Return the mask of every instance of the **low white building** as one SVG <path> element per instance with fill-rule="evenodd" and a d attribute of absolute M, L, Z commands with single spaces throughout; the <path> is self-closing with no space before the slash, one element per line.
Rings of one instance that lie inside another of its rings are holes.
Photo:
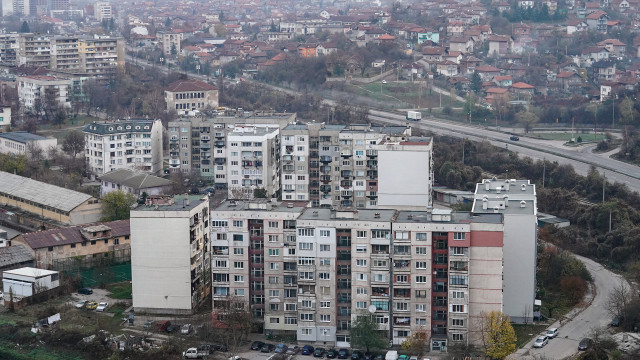
<path fill-rule="evenodd" d="M 37 102 L 41 101 L 43 105 L 49 97 L 55 98 L 59 106 L 65 108 L 71 108 L 69 97 L 72 87 L 72 79 L 59 79 L 52 76 L 36 75 L 38 76 L 25 76 L 17 78 L 18 92 L 18 96 L 19 100 L 24 107 L 29 110 L 34 110 L 37 106 Z"/>
<path fill-rule="evenodd" d="M 49 138 L 34 134 L 22 131 L 18 132 L 0 133 L 0 153 L 6 153 L 31 156 L 31 151 L 39 147 L 42 151 L 44 156 L 46 157 L 50 148 L 57 148 L 57 138 Z"/>
<path fill-rule="evenodd" d="M 141 196 L 143 192 L 149 195 L 162 195 L 170 192 L 173 182 L 167 179 L 148 174 L 127 169 L 118 169 L 99 177 L 101 184 L 101 197 L 113 191 L 121 190 L 126 193 L 129 193 L 137 197 Z"/>
<path fill-rule="evenodd" d="M 58 287 L 60 284 L 58 271 L 54 271 L 29 267 L 26 267 L 12 270 L 4 271 L 2 279 L 3 285 L 3 291 L 5 295 L 5 300 L 8 300 L 10 293 L 17 300 L 22 298 L 31 296 L 38 293 Z"/>
<path fill-rule="evenodd" d="M 0 132 L 5 132 L 9 130 L 11 126 L 11 107 L 9 106 L 0 106 Z"/>

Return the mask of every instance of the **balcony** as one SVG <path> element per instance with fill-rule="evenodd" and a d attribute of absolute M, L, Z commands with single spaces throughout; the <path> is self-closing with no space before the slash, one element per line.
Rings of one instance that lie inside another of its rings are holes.
<path fill-rule="evenodd" d="M 344 188 L 345 189 L 350 189 L 350 188 L 352 185 L 352 181 L 350 180 L 342 180 L 340 183 L 340 187 Z"/>
<path fill-rule="evenodd" d="M 215 141 L 214 146 L 217 148 L 224 148 L 225 146 L 225 141 Z"/>
<path fill-rule="evenodd" d="M 349 150 L 344 150 L 346 151 L 341 151 L 340 155 L 345 158 L 347 158 L 352 156 L 352 152 Z"/>
<path fill-rule="evenodd" d="M 320 162 L 324 163 L 327 164 L 325 163 L 330 163 L 332 161 L 332 157 L 331 156 L 327 156 L 325 155 L 320 157 Z"/>
<path fill-rule="evenodd" d="M 202 136 L 200 140 L 202 143 L 209 142 L 211 140 L 209 136 L 208 135 L 206 136 Z"/>
<path fill-rule="evenodd" d="M 377 196 L 377 192 L 375 191 L 371 191 L 369 192 L 368 192 L 366 196 L 370 199 L 375 199 L 379 196 Z"/>
<path fill-rule="evenodd" d="M 366 156 L 370 158 L 375 158 L 379 155 L 378 154 L 377 150 L 369 150 L 366 152 Z"/>
<path fill-rule="evenodd" d="M 399 270 L 405 269 L 409 269 L 411 265 L 411 262 L 407 260 L 396 260 L 398 261 L 394 261 L 393 264 L 394 269 L 401 269 Z M 407 253 L 397 253 L 394 255 L 398 255 L 402 254 L 403 255 L 407 255 Z"/>
<path fill-rule="evenodd" d="M 224 158 L 215 158 L 214 161 L 215 164 L 218 165 L 225 165 L 226 163 L 226 159 Z"/>
<path fill-rule="evenodd" d="M 324 193 L 328 193 L 331 192 L 331 185 L 323 185 L 321 186 L 320 187 L 320 191 Z"/>
<path fill-rule="evenodd" d="M 207 150 L 211 148 L 211 145 L 209 144 L 202 143 L 201 145 L 200 143 L 200 148 L 203 150 Z"/>
<path fill-rule="evenodd" d="M 324 175 L 320 176 L 320 181 L 324 184 L 330 183 L 331 181 L 331 176 L 327 175 Z"/>
<path fill-rule="evenodd" d="M 341 201 L 340 205 L 344 207 L 349 207 L 353 206 L 353 202 L 348 200 L 345 200 Z"/>
<path fill-rule="evenodd" d="M 345 178 L 349 178 L 353 176 L 353 172 L 349 170 L 345 170 L 341 171 L 341 177 Z"/>
<path fill-rule="evenodd" d="M 326 175 L 330 174 L 331 172 L 331 167 L 329 166 L 321 166 L 320 169 L 320 173 Z"/>
<path fill-rule="evenodd" d="M 387 297 L 389 296 L 389 290 L 388 288 L 378 287 L 372 287 L 372 296 Z"/>
<path fill-rule="evenodd" d="M 410 326 L 410 318 L 406 317 L 394 317 L 394 324 L 398 326 Z"/>

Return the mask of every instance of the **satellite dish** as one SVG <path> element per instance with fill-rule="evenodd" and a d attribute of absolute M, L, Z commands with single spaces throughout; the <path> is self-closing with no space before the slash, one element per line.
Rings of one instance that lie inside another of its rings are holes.
<path fill-rule="evenodd" d="M 372 314 L 375 313 L 375 312 L 377 308 L 375 305 L 371 305 L 368 307 L 368 311 Z"/>

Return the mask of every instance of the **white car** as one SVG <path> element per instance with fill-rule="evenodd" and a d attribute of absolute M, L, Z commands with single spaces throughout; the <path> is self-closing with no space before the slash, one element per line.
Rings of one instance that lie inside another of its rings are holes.
<path fill-rule="evenodd" d="M 191 324 L 186 324 L 182 326 L 181 330 L 181 334 L 187 335 L 191 332 L 192 326 L 191 328 Z"/>
<path fill-rule="evenodd" d="M 548 337 L 544 335 L 540 335 L 535 341 L 533 345 L 534 348 L 541 348 L 548 344 Z"/>
<path fill-rule="evenodd" d="M 104 312 L 108 306 L 108 303 L 106 302 L 101 302 L 98 304 L 98 308 L 97 306 L 96 311 L 100 312 Z"/>
<path fill-rule="evenodd" d="M 80 301 L 74 304 L 75 308 L 81 309 L 85 307 L 87 303 L 87 300 L 84 300 Z"/>
<path fill-rule="evenodd" d="M 549 339 L 551 339 L 557 337 L 559 333 L 559 330 L 556 328 L 551 328 L 547 330 L 546 335 Z"/>

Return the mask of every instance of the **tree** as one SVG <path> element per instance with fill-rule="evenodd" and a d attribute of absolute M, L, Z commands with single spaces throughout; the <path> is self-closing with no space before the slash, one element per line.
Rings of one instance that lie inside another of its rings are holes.
<path fill-rule="evenodd" d="M 227 29 L 225 25 L 221 23 L 219 23 L 214 25 L 214 29 L 217 37 L 226 37 L 227 35 Z"/>
<path fill-rule="evenodd" d="M 472 74 L 471 80 L 470 87 L 476 94 L 482 91 L 482 79 L 477 71 L 474 71 L 473 76 Z"/>
<path fill-rule="evenodd" d="M 30 28 L 27 22 L 28 21 L 23 21 L 22 25 L 19 31 L 21 33 L 28 33 L 30 32 Z"/>
<path fill-rule="evenodd" d="M 109 193 L 102 197 L 102 221 L 109 221 L 129 219 L 131 206 L 136 202 L 135 196 L 129 193 L 126 193 L 121 190 L 117 190 Z"/>
<path fill-rule="evenodd" d="M 59 126 L 63 124 L 65 119 L 67 118 L 66 112 L 62 109 L 60 109 L 55 115 L 53 122 L 54 124 Z"/>
<path fill-rule="evenodd" d="M 378 323 L 372 318 L 374 317 L 370 314 L 363 313 L 356 316 L 356 320 L 352 322 L 350 330 L 351 343 L 351 347 L 354 348 L 364 349 L 368 352 L 375 351 L 387 347 L 387 341 L 383 334 L 379 329 Z"/>
<path fill-rule="evenodd" d="M 213 328 L 219 332 L 218 337 L 221 339 L 222 343 L 227 345 L 229 354 L 232 359 L 239 352 L 242 344 L 249 334 L 253 329 L 255 324 L 253 315 L 249 309 L 248 303 L 241 298 L 229 296 L 225 300 L 215 301 L 215 307 L 212 314 L 213 318 Z"/>
<path fill-rule="evenodd" d="M 64 151 L 75 160 L 77 154 L 84 151 L 85 143 L 85 137 L 79 130 L 73 130 L 68 133 L 63 143 L 63 151 Z"/>
<path fill-rule="evenodd" d="M 608 295 L 607 309 L 612 316 L 616 316 L 620 317 L 624 319 L 626 310 L 633 299 L 633 294 L 629 286 L 624 279 L 621 279 L 619 283 L 614 287 Z"/>
<path fill-rule="evenodd" d="M 412 331 L 412 334 L 403 341 L 401 345 L 402 349 L 407 351 L 420 357 L 424 351 L 427 344 L 429 340 L 429 333 L 424 329 L 418 329 L 420 330 Z"/>
<path fill-rule="evenodd" d="M 498 311 L 493 311 L 485 314 L 481 319 L 481 325 L 480 329 L 482 333 L 484 350 L 486 356 L 495 359 L 503 359 L 516 350 L 516 337 L 515 332 L 510 322 L 509 317 Z"/>
<path fill-rule="evenodd" d="M 519 123 L 521 123 L 524 127 L 525 133 L 528 133 L 533 127 L 533 126 L 539 122 L 539 118 L 537 114 L 531 111 L 522 111 L 518 113 L 517 112 L 516 117 Z"/>
<path fill-rule="evenodd" d="M 254 192 L 254 198 L 267 198 L 267 193 L 266 189 L 262 188 L 255 188 L 253 194 Z"/>

